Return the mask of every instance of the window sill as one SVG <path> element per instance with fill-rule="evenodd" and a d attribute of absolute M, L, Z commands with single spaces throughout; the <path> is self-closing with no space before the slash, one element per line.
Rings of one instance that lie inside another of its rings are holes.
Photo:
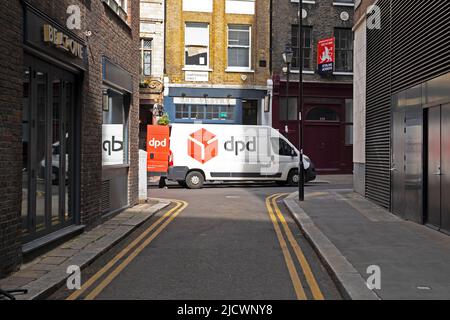
<path fill-rule="evenodd" d="M 342 76 L 352 76 L 355 74 L 352 72 L 333 72 L 333 75 Z"/>
<path fill-rule="evenodd" d="M 341 6 L 350 7 L 354 7 L 354 3 L 341 2 L 337 1 L 335 2 L 333 2 L 333 6 Z"/>
<path fill-rule="evenodd" d="M 131 27 L 128 23 L 127 20 L 128 16 L 126 11 L 113 2 L 113 0 L 101 0 L 109 9 L 112 12 L 129 28 L 131 29 Z"/>
<path fill-rule="evenodd" d="M 303 70 L 302 73 L 305 74 L 315 74 L 315 72 L 311 70 Z M 293 74 L 299 74 L 299 70 L 290 70 L 290 73 Z"/>
<path fill-rule="evenodd" d="M 226 71 L 224 72 L 235 73 L 255 73 L 255 71 L 251 69 L 247 68 L 228 68 L 224 70 Z"/>
<path fill-rule="evenodd" d="M 303 0 L 302 3 L 305 4 L 316 4 L 316 1 L 312 0 Z M 297 3 L 300 1 L 298 0 L 291 0 L 292 3 Z"/>

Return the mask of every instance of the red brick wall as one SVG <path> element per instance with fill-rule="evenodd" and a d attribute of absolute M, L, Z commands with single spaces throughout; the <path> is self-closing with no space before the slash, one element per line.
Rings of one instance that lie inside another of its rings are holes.
<path fill-rule="evenodd" d="M 20 243 L 19 239 L 20 229 L 21 190 L 22 144 L 21 136 L 22 84 L 22 67 L 23 55 L 21 43 L 22 39 L 22 13 L 20 1 L 4 1 L 2 5 L 2 12 L 0 22 L 1 35 L 0 42 L 0 161 L 0 277 L 16 268 L 21 259 L 20 252 Z"/>
<path fill-rule="evenodd" d="M 129 117 L 130 157 L 129 191 L 129 201 L 131 205 L 138 203 L 138 150 L 139 118 L 139 67 L 140 63 L 139 46 L 139 0 L 128 0 L 128 25 L 119 19 L 102 1 L 80 0 L 28 0 L 29 3 L 65 26 L 67 17 L 66 10 L 68 5 L 77 4 L 81 9 L 82 29 L 73 31 L 85 39 L 83 31 L 90 30 L 92 35 L 88 40 L 88 69 L 83 75 L 81 113 L 82 117 L 81 140 L 81 222 L 91 228 L 100 222 L 101 214 L 102 156 L 101 151 L 102 119 L 102 56 L 106 56 L 113 62 L 133 75 L 133 93 Z M 0 200 L 0 277 L 17 267 L 20 262 L 20 222 L 22 149 L 21 140 L 22 81 L 21 74 L 23 63 L 22 34 L 22 13 L 20 0 L 6 1 L 2 7 L 3 13 L 0 22 L 2 33 L 0 37 L 0 96 L 0 192 L 2 196 Z"/>

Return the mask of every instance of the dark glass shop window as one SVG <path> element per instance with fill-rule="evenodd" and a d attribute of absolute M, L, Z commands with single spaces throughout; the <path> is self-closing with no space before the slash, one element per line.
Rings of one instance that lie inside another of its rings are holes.
<path fill-rule="evenodd" d="M 128 97 L 125 95 L 110 89 L 107 90 L 108 100 L 108 105 L 107 110 L 104 110 L 103 115 L 103 140 L 102 144 L 103 152 L 103 165 L 107 165 L 128 164 L 128 104 Z"/>

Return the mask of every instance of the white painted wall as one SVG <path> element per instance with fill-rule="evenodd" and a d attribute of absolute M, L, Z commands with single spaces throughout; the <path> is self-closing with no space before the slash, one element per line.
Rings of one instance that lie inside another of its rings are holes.
<path fill-rule="evenodd" d="M 226 0 L 226 13 L 231 14 L 245 14 L 254 15 L 255 13 L 255 0 Z"/>
<path fill-rule="evenodd" d="M 354 33 L 355 40 L 354 43 L 354 116 L 354 135 L 353 158 L 354 162 L 359 163 L 365 163 L 366 159 L 365 158 L 366 114 L 366 48 L 367 44 L 366 27 L 366 23 L 362 22 Z"/>
<path fill-rule="evenodd" d="M 213 10 L 213 0 L 183 0 L 183 11 L 204 12 L 212 12 Z"/>
<path fill-rule="evenodd" d="M 164 11 L 164 0 L 140 0 L 140 10 L 141 28 L 140 37 L 153 38 L 152 63 L 152 76 L 155 78 L 159 78 L 162 82 L 164 67 L 164 18 L 165 20 Z"/>

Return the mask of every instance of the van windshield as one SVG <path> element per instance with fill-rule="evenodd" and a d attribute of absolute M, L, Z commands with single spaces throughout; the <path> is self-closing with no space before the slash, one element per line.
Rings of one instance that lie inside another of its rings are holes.
<path fill-rule="evenodd" d="M 271 141 L 273 152 L 281 156 L 289 156 L 289 157 L 293 156 L 297 156 L 297 154 L 295 151 L 284 139 L 280 138 L 271 138 Z"/>

